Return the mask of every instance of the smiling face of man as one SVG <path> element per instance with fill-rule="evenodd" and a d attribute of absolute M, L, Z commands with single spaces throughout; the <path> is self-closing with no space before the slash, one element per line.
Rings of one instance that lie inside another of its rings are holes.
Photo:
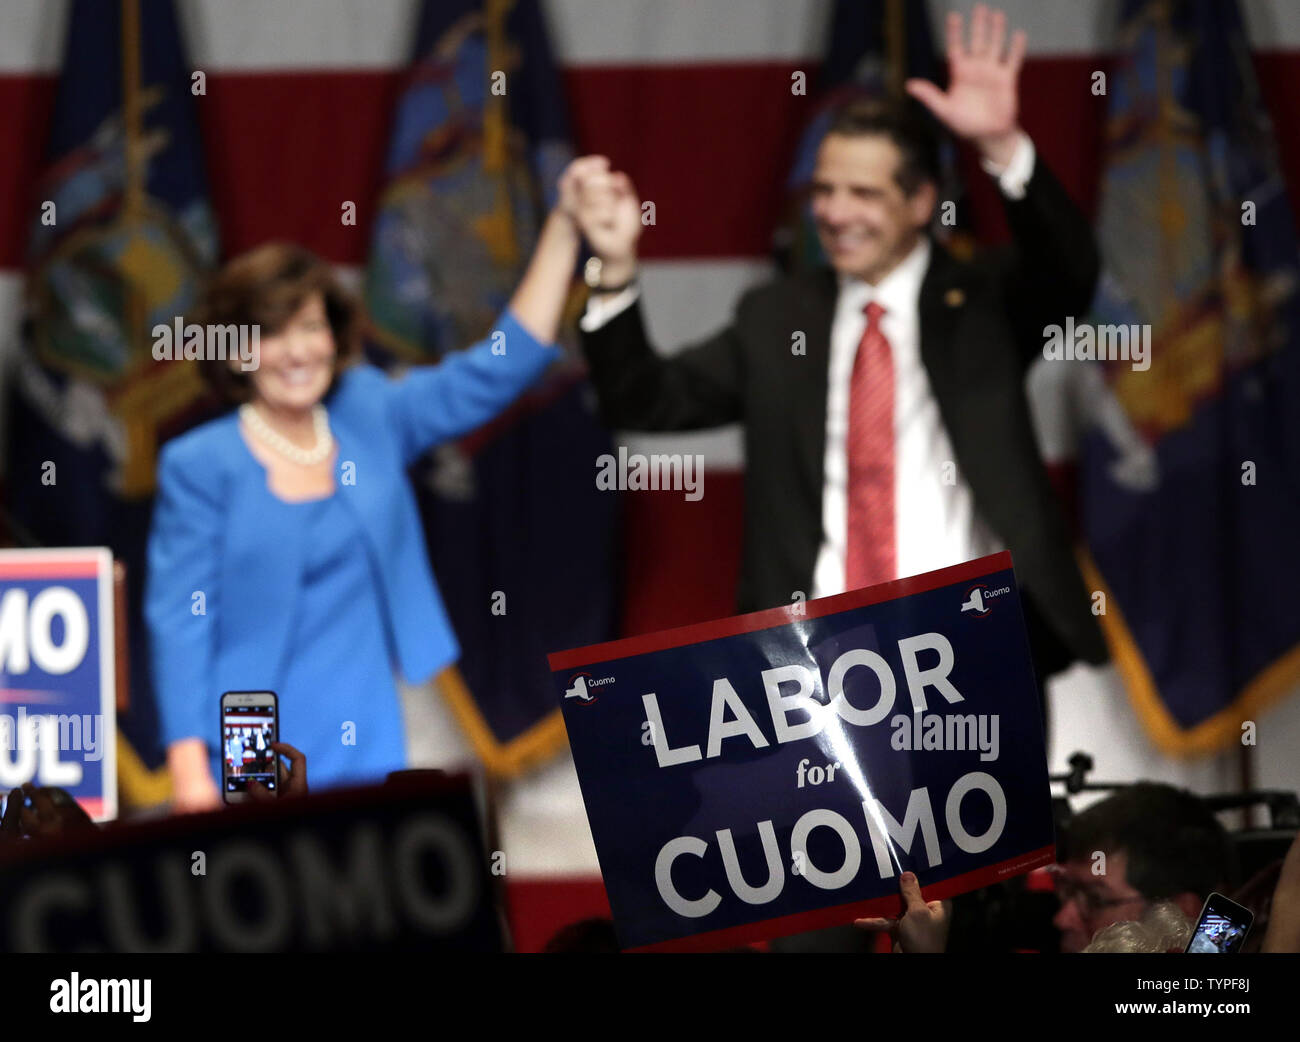
<path fill-rule="evenodd" d="M 903 157 L 899 147 L 885 134 L 827 134 L 819 149 L 811 186 L 812 213 L 823 252 L 836 272 L 875 284 L 908 255 L 925 232 L 938 197 L 933 182 L 924 179 L 908 194 L 899 183 L 898 176 Z"/>

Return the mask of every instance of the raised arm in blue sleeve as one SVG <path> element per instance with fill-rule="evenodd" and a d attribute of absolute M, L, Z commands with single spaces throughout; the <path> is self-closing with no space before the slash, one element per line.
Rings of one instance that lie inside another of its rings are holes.
<path fill-rule="evenodd" d="M 468 433 L 500 414 L 561 355 L 553 345 L 542 345 L 520 325 L 509 311 L 505 311 L 488 337 L 476 345 L 453 354 L 435 366 L 415 366 L 399 378 L 385 382 L 388 412 L 395 423 L 405 462 L 409 463 L 433 446 Z"/>
<path fill-rule="evenodd" d="M 158 487 L 148 547 L 148 567 L 144 609 L 149 631 L 149 646 L 160 721 L 160 736 L 165 746 L 190 737 L 210 738 L 218 721 L 212 695 L 218 603 L 218 557 L 222 543 L 223 515 L 219 491 L 202 483 L 212 475 L 186 463 L 174 444 L 165 448 L 160 458 Z M 197 614 L 197 592 L 203 593 L 203 614 Z"/>

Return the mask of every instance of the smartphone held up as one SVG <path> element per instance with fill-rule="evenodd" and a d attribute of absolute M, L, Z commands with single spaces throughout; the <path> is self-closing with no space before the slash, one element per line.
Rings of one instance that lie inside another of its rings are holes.
<path fill-rule="evenodd" d="M 222 796 L 226 803 L 246 802 L 249 798 L 249 784 L 254 781 L 274 795 L 279 795 L 280 785 L 279 761 L 272 744 L 279 740 L 277 695 L 269 691 L 231 691 L 223 694 L 221 699 L 220 746 L 222 753 Z"/>
<path fill-rule="evenodd" d="M 1253 912 L 1219 893 L 1211 893 L 1205 902 L 1186 950 L 1187 953 L 1235 953 L 1240 951 L 1253 922 Z"/>

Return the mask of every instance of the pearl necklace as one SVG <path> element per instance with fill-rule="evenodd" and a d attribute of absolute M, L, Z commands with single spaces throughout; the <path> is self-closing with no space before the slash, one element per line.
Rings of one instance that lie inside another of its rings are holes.
<path fill-rule="evenodd" d="M 304 466 L 316 465 L 324 461 L 333 449 L 334 442 L 329 426 L 327 408 L 319 404 L 313 407 L 312 414 L 316 445 L 308 451 L 297 446 L 271 427 L 249 402 L 240 407 L 239 416 L 253 434 L 268 447 L 291 461 Z"/>

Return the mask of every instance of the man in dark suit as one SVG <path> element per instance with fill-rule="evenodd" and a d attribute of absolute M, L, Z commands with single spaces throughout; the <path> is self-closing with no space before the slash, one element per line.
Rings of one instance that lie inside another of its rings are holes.
<path fill-rule="evenodd" d="M 744 423 L 746 459 L 744 545 L 738 609 L 758 610 L 951 565 L 1004 547 L 1011 550 L 1022 591 L 1036 668 L 1042 678 L 1079 659 L 1098 664 L 1107 654 L 1035 441 L 1024 391 L 1024 371 L 1044 346 L 1044 327 L 1086 311 L 1100 267 L 1090 227 L 1018 127 L 1016 81 L 1025 50 L 1023 31 L 1006 40 L 1005 16 L 979 5 L 966 44 L 960 14 L 948 21 L 949 90 L 910 80 L 907 90 L 956 135 L 977 147 L 986 170 L 998 178 L 1015 244 L 1011 252 L 962 264 L 931 239 L 928 231 L 938 200 L 937 146 L 919 105 L 854 102 L 838 112 L 819 150 L 812 182 L 812 210 L 829 269 L 777 279 L 743 294 L 726 329 L 669 357 L 658 356 L 646 338 L 636 284 L 636 243 L 641 227 L 639 201 L 626 175 L 599 170 L 582 184 L 580 223 L 597 261 L 587 272 L 594 291 L 582 324 L 586 356 L 607 422 L 620 428 L 666 432 Z"/>

